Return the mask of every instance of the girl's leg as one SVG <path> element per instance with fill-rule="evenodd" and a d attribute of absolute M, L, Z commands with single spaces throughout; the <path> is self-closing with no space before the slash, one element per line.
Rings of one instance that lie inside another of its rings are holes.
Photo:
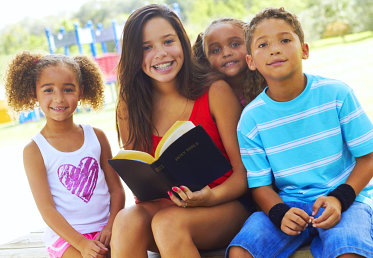
<path fill-rule="evenodd" d="M 83 257 L 82 256 L 79 250 L 72 246 L 66 241 L 61 237 L 53 244 L 53 245 L 47 248 L 50 257 L 74 258 L 81 257 Z M 100 232 L 91 232 L 93 233 L 89 233 L 83 234 L 84 237 L 88 239 L 95 239 L 99 233 Z M 103 258 L 107 257 L 107 254 L 101 254 L 103 255 L 98 255 L 97 258 Z"/>
<path fill-rule="evenodd" d="M 64 253 L 62 257 L 63 258 L 82 257 L 80 252 L 72 246 L 69 246 Z"/>
<path fill-rule="evenodd" d="M 111 242 L 111 254 L 113 258 L 118 257 L 147 257 L 147 250 L 157 250 L 151 229 L 151 222 L 154 215 L 160 210 L 174 205 L 169 199 L 160 199 L 154 201 L 141 203 L 127 209 L 120 210 L 116 217 L 113 226 Z"/>
<path fill-rule="evenodd" d="M 178 207 L 171 207 L 158 212 L 154 217 L 152 223 L 152 228 L 155 240 L 162 257 L 200 257 L 198 249 L 212 249 L 226 247 L 235 235 L 238 232 L 248 216 L 248 213 L 242 205 L 237 201 L 233 201 L 227 203 L 211 207 L 182 208 Z"/>
<path fill-rule="evenodd" d="M 66 250 L 61 258 L 77 258 L 82 257 L 81 253 L 75 248 L 73 246 L 69 246 Z M 104 258 L 109 257 L 111 256 L 104 254 L 106 255 L 101 255 L 95 256 L 98 258 Z"/>

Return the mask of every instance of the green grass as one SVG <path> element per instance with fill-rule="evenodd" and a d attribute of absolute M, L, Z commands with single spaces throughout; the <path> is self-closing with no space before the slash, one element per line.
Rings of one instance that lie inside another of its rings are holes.
<path fill-rule="evenodd" d="M 28 142 L 34 135 L 42 129 L 45 123 L 45 119 L 40 119 L 39 121 L 29 122 L 21 124 L 17 122 L 13 121 L 8 123 L 0 124 L 0 141 L 1 145 L 8 145 L 24 144 Z M 82 124 L 89 124 L 93 126 L 101 129 L 107 132 L 113 132 L 115 129 L 115 108 L 113 103 L 106 106 L 103 110 L 97 111 L 83 111 L 79 113 L 74 114 L 74 122 Z"/>
<path fill-rule="evenodd" d="M 360 42 L 365 40 L 369 40 L 373 38 L 373 31 L 368 31 L 364 32 L 346 35 L 343 37 L 335 37 L 327 38 L 315 41 L 310 43 L 310 46 L 315 49 L 320 48 L 336 45 L 346 44 Z"/>

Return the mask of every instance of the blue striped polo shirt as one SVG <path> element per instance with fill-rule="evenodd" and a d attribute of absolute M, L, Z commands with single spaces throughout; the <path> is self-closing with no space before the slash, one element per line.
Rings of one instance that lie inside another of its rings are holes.
<path fill-rule="evenodd" d="M 345 182 L 355 165 L 355 157 L 360 157 L 373 152 L 373 125 L 361 107 L 350 87 L 343 82 L 314 75 L 306 74 L 307 84 L 303 92 L 294 99 L 287 102 L 278 102 L 273 100 L 265 93 L 266 89 L 243 110 L 237 130 L 241 156 L 247 171 L 248 184 L 250 188 L 270 185 L 274 177 L 276 185 L 279 189 L 279 194 L 283 201 L 313 202 L 320 196 L 325 196 L 336 187 Z M 372 180 L 357 197 L 356 201 L 366 203 L 373 208 L 373 180 Z"/>

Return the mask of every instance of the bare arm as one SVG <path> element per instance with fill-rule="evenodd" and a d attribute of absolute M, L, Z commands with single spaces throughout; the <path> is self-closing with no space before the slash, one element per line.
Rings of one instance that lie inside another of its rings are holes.
<path fill-rule="evenodd" d="M 275 205 L 279 203 L 283 203 L 283 201 L 279 195 L 273 190 L 272 186 L 268 185 L 269 186 L 265 186 L 254 188 L 252 188 L 252 191 L 253 197 L 255 201 L 264 212 L 268 215 L 269 210 Z"/>
<path fill-rule="evenodd" d="M 120 97 L 118 98 L 117 109 L 117 117 L 116 117 L 118 125 L 118 131 L 120 139 L 121 144 L 124 145 L 126 144 L 129 137 L 129 129 L 128 114 L 128 110 L 127 105 L 124 100 Z M 132 149 L 133 146 L 131 144 L 126 146 L 126 149 Z"/>
<path fill-rule="evenodd" d="M 31 141 L 24 149 L 23 156 L 25 170 L 34 199 L 43 219 L 50 228 L 81 252 L 83 257 L 89 254 L 95 256 L 99 254 L 104 254 L 107 252 L 107 248 L 101 243 L 86 239 L 70 225 L 62 215 L 57 211 L 50 191 L 43 159 L 39 149 L 35 142 Z"/>
<path fill-rule="evenodd" d="M 212 205 L 229 201 L 242 195 L 248 189 L 246 175 L 246 171 L 242 162 L 239 149 L 237 135 L 236 131 L 241 112 L 241 106 L 236 96 L 230 86 L 224 81 L 218 81 L 211 85 L 209 92 L 209 99 L 210 111 L 215 121 L 223 144 L 233 168 L 233 173 L 224 183 L 212 189 L 213 194 L 209 205 Z"/>
<path fill-rule="evenodd" d="M 362 191 L 372 178 L 373 176 L 373 153 L 371 153 L 364 156 L 356 158 L 356 164 L 353 170 L 349 176 L 346 181 L 346 185 L 347 184 L 351 185 L 357 195 Z"/>
<path fill-rule="evenodd" d="M 115 217 L 120 210 L 124 208 L 125 200 L 125 195 L 124 190 L 122 184 L 118 175 L 110 165 L 107 160 L 112 158 L 112 154 L 111 150 L 110 145 L 104 133 L 100 129 L 94 129 L 101 146 L 101 152 L 100 163 L 101 167 L 104 172 L 106 181 L 110 195 L 110 215 L 107 224 L 100 234 L 97 239 L 108 247 L 110 243 L 111 237 L 112 227 Z"/>

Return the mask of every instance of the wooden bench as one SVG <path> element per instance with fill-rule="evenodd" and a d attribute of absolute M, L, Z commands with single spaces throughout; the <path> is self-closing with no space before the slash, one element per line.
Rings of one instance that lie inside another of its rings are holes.
<path fill-rule="evenodd" d="M 47 258 L 49 257 L 46 250 L 44 243 L 42 239 L 43 235 L 43 232 L 32 232 L 29 234 L 16 239 L 0 246 L 0 256 L 1 258 L 5 257 L 9 258 L 16 257 L 23 257 L 27 258 L 30 257 Z"/>
<path fill-rule="evenodd" d="M 201 258 L 224 258 L 225 256 L 225 249 L 218 249 L 220 250 L 202 251 L 200 252 Z M 304 247 L 296 251 L 294 254 L 289 257 L 292 258 L 313 258 L 308 246 L 306 247 Z M 160 258 L 160 256 L 158 253 L 148 252 L 148 258 Z"/>
<path fill-rule="evenodd" d="M 16 239 L 0 246 L 0 258 L 8 258 L 19 257 L 26 258 L 33 257 L 44 258 L 48 258 L 48 255 L 42 239 L 43 235 L 42 231 L 37 232 L 32 232 L 25 236 Z M 201 252 L 201 258 L 224 258 L 225 253 L 225 249 L 218 249 L 220 250 L 204 251 Z M 290 258 L 312 258 L 311 252 L 310 252 L 308 247 L 304 247 L 294 253 Z M 160 258 L 160 254 L 152 252 L 148 252 L 148 258 Z"/>

